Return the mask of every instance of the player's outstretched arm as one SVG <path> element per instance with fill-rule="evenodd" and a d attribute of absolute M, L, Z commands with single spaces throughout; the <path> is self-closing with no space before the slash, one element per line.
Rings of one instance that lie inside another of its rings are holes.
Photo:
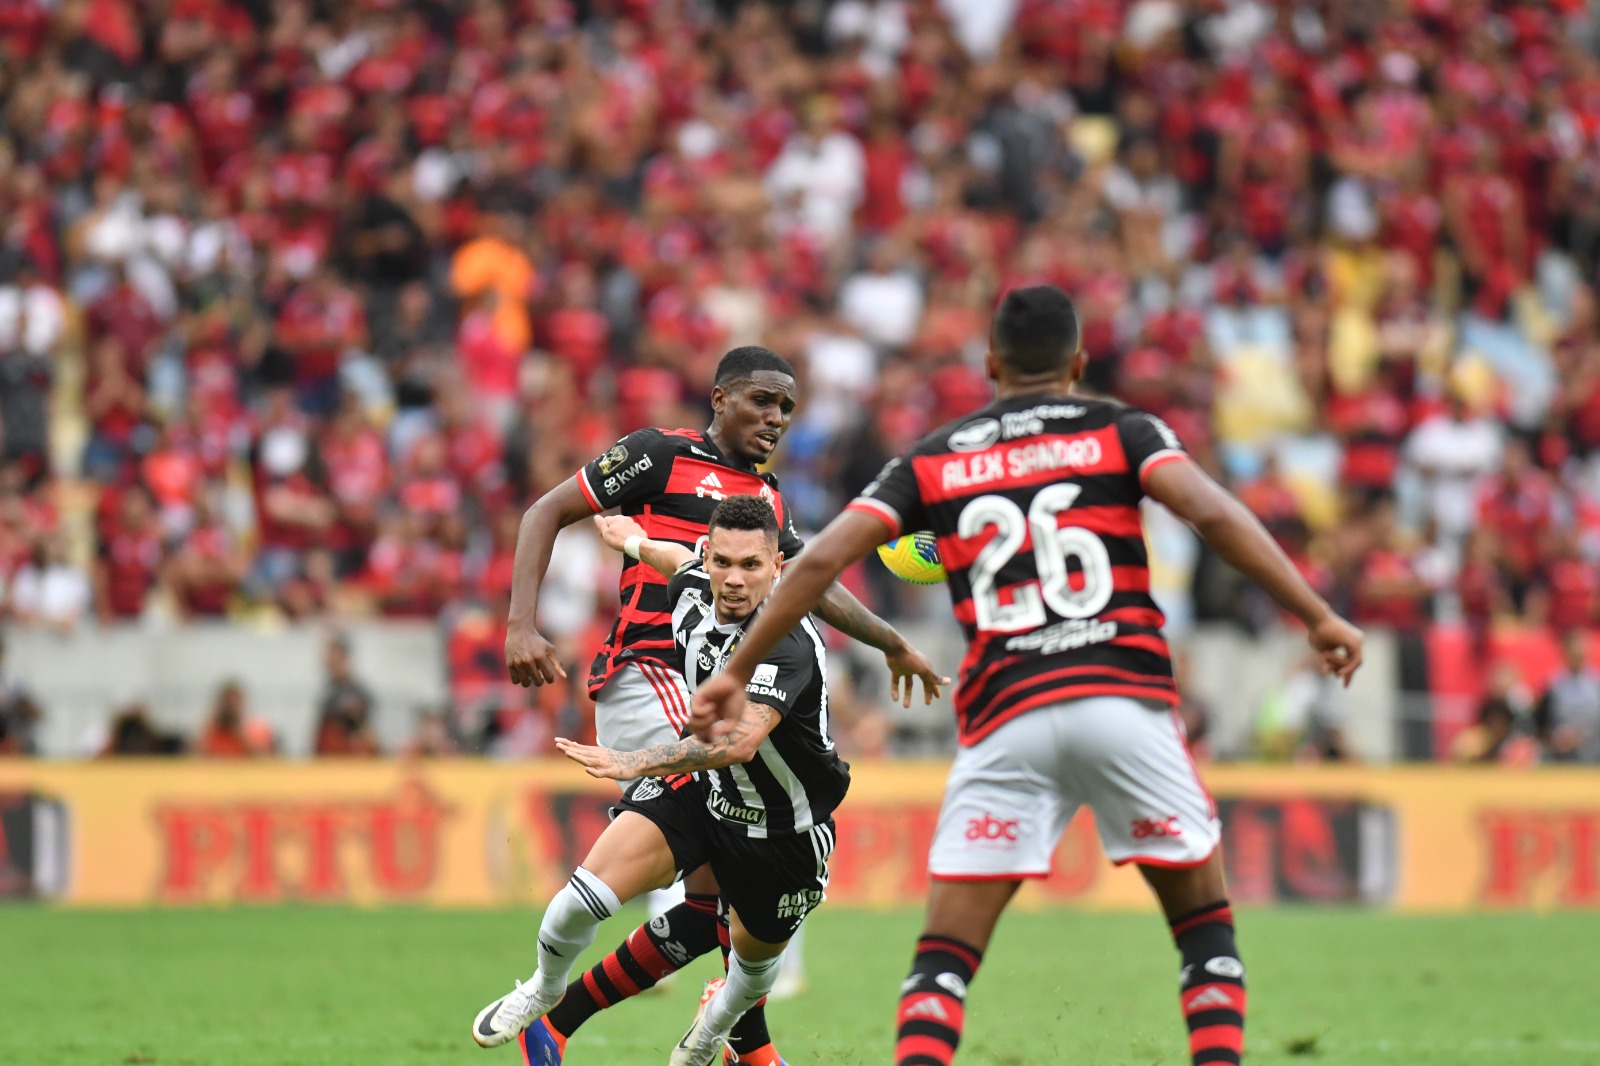
<path fill-rule="evenodd" d="M 705 741 L 692 735 L 676 742 L 630 752 L 577 744 L 562 738 L 556 740 L 557 748 L 571 760 L 581 764 L 592 777 L 627 780 L 720 768 L 753 759 L 762 742 L 782 718 L 779 710 L 763 704 L 747 702 L 740 716 L 725 734 Z"/>
<path fill-rule="evenodd" d="M 825 591 L 815 610 L 818 616 L 848 636 L 883 652 L 891 675 L 891 695 L 910 707 L 915 677 L 922 681 L 926 703 L 931 703 L 948 679 L 940 676 L 929 660 L 888 623 L 874 614 L 835 579 Z M 796 564 L 792 564 L 784 570 L 786 580 Z M 809 557 L 813 548 L 809 547 L 801 559 Z"/>
<path fill-rule="evenodd" d="M 1152 468 L 1146 479 L 1145 492 L 1193 526 L 1220 557 L 1257 583 L 1308 626 L 1310 644 L 1321 654 L 1324 670 L 1348 684 L 1362 660 L 1362 632 L 1332 611 L 1331 607 L 1313 590 L 1255 516 L 1192 461 L 1162 463 Z"/>
<path fill-rule="evenodd" d="M 694 552 L 682 545 L 667 541 L 659 541 L 648 538 L 639 524 L 630 517 L 595 515 L 594 521 L 602 540 L 611 548 L 637 558 L 669 580 L 682 565 L 695 557 Z M 633 551 L 629 551 L 629 540 L 638 539 Z"/>
<path fill-rule="evenodd" d="M 567 677 L 552 644 L 537 631 L 537 617 L 540 588 L 548 567 L 555 539 L 560 530 L 594 513 L 574 476 L 542 496 L 526 511 L 520 524 L 514 559 L 505 654 L 509 676 L 514 683 L 525 686 L 546 684 Z"/>
<path fill-rule="evenodd" d="M 857 511 L 848 511 L 833 520 L 783 572 L 783 577 L 763 604 L 753 624 L 722 671 L 701 683 L 692 700 L 691 729 L 694 735 L 707 740 L 723 734 L 742 717 L 745 705 L 744 690 L 757 666 L 761 664 L 779 641 L 819 604 L 840 573 L 850 564 L 864 557 L 891 534 L 883 520 Z"/>

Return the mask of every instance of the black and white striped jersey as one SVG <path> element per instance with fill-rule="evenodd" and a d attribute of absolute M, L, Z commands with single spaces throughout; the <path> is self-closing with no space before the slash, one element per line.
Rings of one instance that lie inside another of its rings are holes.
<path fill-rule="evenodd" d="M 802 832 L 826 822 L 842 800 L 849 785 L 849 765 L 839 758 L 829 731 L 825 644 L 809 617 L 780 641 L 754 672 L 747 688 L 748 699 L 779 711 L 783 719 L 764 740 L 751 762 L 698 774 L 708 810 L 716 819 L 754 839 Z M 723 667 L 750 622 L 718 623 L 714 612 L 710 579 L 699 560 L 692 560 L 679 569 L 668 586 L 678 665 L 691 691 Z"/>

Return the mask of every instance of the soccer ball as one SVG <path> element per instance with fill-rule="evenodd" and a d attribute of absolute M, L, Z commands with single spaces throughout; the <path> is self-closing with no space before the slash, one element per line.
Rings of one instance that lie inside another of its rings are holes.
<path fill-rule="evenodd" d="M 917 532 L 902 536 L 878 547 L 878 555 L 890 572 L 908 582 L 925 585 L 946 581 L 946 574 L 934 535 L 929 532 Z"/>

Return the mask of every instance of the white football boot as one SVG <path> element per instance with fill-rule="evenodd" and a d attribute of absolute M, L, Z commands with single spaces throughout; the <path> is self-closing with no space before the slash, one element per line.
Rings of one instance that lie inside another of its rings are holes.
<path fill-rule="evenodd" d="M 473 1026 L 472 1037 L 478 1045 L 485 1048 L 497 1047 L 510 1041 L 559 1002 L 562 993 L 549 997 L 541 996 L 535 981 L 531 977 L 528 983 L 518 981 L 515 989 L 505 996 L 492 1002 L 477 1013 Z"/>
<path fill-rule="evenodd" d="M 669 1060 L 669 1066 L 711 1066 L 723 1063 L 728 1033 L 712 1033 L 705 1024 L 705 1008 L 726 981 L 719 977 L 706 985 L 693 1023 L 674 1049 Z"/>

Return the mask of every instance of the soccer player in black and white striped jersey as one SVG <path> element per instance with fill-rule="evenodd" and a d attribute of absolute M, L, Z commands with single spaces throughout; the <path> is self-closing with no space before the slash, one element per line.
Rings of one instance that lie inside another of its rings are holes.
<path fill-rule="evenodd" d="M 769 348 L 746 346 L 730 350 L 718 364 L 709 403 L 715 415 L 707 429 L 643 428 L 629 434 L 533 504 L 523 518 L 514 562 L 505 654 L 510 679 L 521 685 L 553 684 L 567 676 L 552 644 L 535 629 L 541 586 L 558 530 L 615 508 L 638 523 L 647 538 L 695 547 L 716 505 L 732 495 L 753 494 L 771 503 L 780 526 L 779 547 L 791 561 L 803 547 L 775 476 L 762 470 L 787 429 L 799 398 L 792 367 Z M 594 701 L 598 743 L 623 751 L 676 741 L 687 718 L 689 693 L 676 667 L 665 576 L 631 558 L 624 563 L 619 584 L 621 614 L 590 670 L 587 688 Z M 653 893 L 651 921 L 636 928 L 616 950 L 575 980 L 557 1009 L 523 1036 L 524 1052 L 532 1066 L 560 1066 L 567 1039 L 593 1015 L 649 988 L 696 957 L 727 946 L 728 930 L 718 902 L 718 888 L 707 870 L 684 879 L 674 906 Z M 909 704 L 913 677 L 922 678 L 924 693 L 940 678 L 923 655 L 837 584 L 815 613 L 842 633 L 884 652 L 892 692 Z M 753 1066 L 782 1066 L 760 1010 L 745 1017 L 733 1041 L 741 1062 Z M 784 956 L 789 979 L 799 978 L 801 955 L 798 942 Z"/>
<path fill-rule="evenodd" d="M 538 969 L 526 984 L 481 1010 L 474 1023 L 474 1040 L 487 1047 L 507 1042 L 560 1001 L 577 956 L 593 941 L 598 925 L 625 901 L 709 863 L 729 907 L 732 944 L 727 979 L 702 1001 L 702 1010 L 671 1056 L 672 1066 L 706 1066 L 719 1061 L 735 1022 L 770 992 L 784 947 L 822 898 L 835 837 L 832 815 L 848 789 L 849 773 L 828 732 L 825 646 L 808 618 L 775 644 L 751 673 L 745 714 L 725 733 L 709 743 L 692 737 L 631 752 L 558 741 L 558 747 L 593 776 L 633 782 L 617 815 L 546 912 L 538 936 Z M 702 557 L 671 541 L 648 539 L 633 518 L 596 517 L 604 541 L 667 576 L 676 664 L 691 688 L 723 667 L 772 588 L 782 563 L 777 520 L 768 501 L 744 494 L 720 502 L 711 517 Z"/>

